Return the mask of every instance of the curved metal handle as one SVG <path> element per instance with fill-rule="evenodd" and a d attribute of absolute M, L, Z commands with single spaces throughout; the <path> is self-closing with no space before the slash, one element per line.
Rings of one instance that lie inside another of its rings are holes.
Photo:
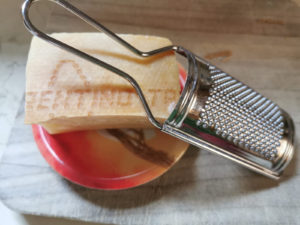
<path fill-rule="evenodd" d="M 58 40 L 53 38 L 36 28 L 31 22 L 29 15 L 29 10 L 32 5 L 41 0 L 26 0 L 22 6 L 22 14 L 25 26 L 32 34 L 56 46 L 66 50 L 80 57 L 106 69 L 117 74 L 128 81 L 135 89 L 142 103 L 147 115 L 150 122 L 157 128 L 162 129 L 162 125 L 155 119 L 152 113 L 141 89 L 139 85 L 133 77 L 121 70 L 96 58 L 73 47 Z M 66 1 L 64 0 L 45 0 L 53 2 L 61 6 L 77 16 L 98 30 L 102 31 L 110 37 L 119 43 L 127 48 L 134 53 L 142 57 L 148 57 L 153 55 L 162 53 L 168 51 L 179 51 L 179 46 L 167 46 L 162 48 L 147 52 L 143 52 L 137 49 L 101 24 L 96 21 L 95 20 Z"/>

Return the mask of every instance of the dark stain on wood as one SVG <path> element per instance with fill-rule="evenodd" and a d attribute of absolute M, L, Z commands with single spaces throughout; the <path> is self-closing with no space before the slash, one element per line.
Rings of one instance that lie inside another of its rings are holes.
<path fill-rule="evenodd" d="M 134 154 L 143 159 L 151 162 L 157 165 L 164 167 L 168 167 L 173 164 L 174 160 L 168 156 L 168 154 L 160 150 L 155 149 L 151 147 L 146 144 L 144 134 L 142 129 L 130 129 L 130 134 L 129 132 L 125 132 L 119 129 L 107 129 L 107 132 L 116 138 L 130 151 Z"/>
<path fill-rule="evenodd" d="M 204 58 L 209 60 L 218 59 L 222 61 L 226 61 L 229 60 L 229 59 L 232 55 L 232 51 L 228 50 L 223 50 L 219 51 L 206 54 L 204 57 Z"/>
<path fill-rule="evenodd" d="M 285 25 L 285 22 L 281 20 L 277 19 L 265 18 L 260 18 L 255 20 L 257 21 L 255 22 L 262 24 L 278 25 Z"/>

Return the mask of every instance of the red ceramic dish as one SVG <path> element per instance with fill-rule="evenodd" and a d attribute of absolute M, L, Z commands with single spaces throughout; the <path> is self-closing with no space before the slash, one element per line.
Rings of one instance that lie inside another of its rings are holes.
<path fill-rule="evenodd" d="M 113 130 L 87 131 L 72 132 L 54 135 L 50 135 L 44 128 L 39 125 L 32 125 L 34 138 L 41 153 L 51 167 L 63 177 L 73 182 L 86 187 L 100 189 L 114 190 L 131 188 L 146 183 L 166 172 L 183 154 L 189 145 L 176 139 L 155 129 L 135 130 L 131 129 Z M 147 146 L 146 151 L 142 154 L 133 150 L 121 141 L 116 134 L 127 135 L 126 137 L 142 137 L 142 143 Z M 186 76 L 184 69 L 180 65 L 180 85 L 183 87 Z"/>

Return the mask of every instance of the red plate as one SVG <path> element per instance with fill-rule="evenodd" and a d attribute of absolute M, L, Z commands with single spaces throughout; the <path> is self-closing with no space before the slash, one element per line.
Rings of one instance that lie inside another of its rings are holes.
<path fill-rule="evenodd" d="M 148 182 L 159 176 L 168 170 L 183 154 L 189 145 L 155 129 L 133 130 L 134 129 L 111 130 L 89 131 L 70 132 L 61 134 L 51 135 L 40 125 L 32 125 L 33 135 L 39 149 L 43 156 L 53 169 L 65 178 L 80 185 L 91 188 L 113 190 L 131 188 Z M 127 139 L 138 140 L 143 146 L 142 152 L 136 150 L 129 144 L 121 140 L 125 135 Z M 180 83 L 182 89 L 186 75 L 184 70 L 180 65 Z"/>

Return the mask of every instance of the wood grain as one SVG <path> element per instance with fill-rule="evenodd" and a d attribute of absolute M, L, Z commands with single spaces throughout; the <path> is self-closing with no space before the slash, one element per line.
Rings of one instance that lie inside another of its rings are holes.
<path fill-rule="evenodd" d="M 64 180 L 51 169 L 39 153 L 33 140 L 30 127 L 23 125 L 24 112 L 22 103 L 5 153 L 0 166 L 0 197 L 5 204 L 18 211 L 30 214 L 65 217 L 110 224 L 242 224 L 299 224 L 300 218 L 300 171 L 297 150 L 293 160 L 286 170 L 281 181 L 277 182 L 251 172 L 227 160 L 201 150 L 190 149 L 172 169 L 155 181 L 134 189 L 123 191 L 97 191 L 84 188 Z M 148 1 L 128 0 L 129 1 L 89 0 L 90 1 L 71 1 L 118 33 L 135 33 L 159 35 L 171 38 L 174 43 L 184 46 L 199 55 L 206 58 L 230 74 L 257 90 L 277 103 L 293 117 L 296 128 L 296 142 L 299 143 L 300 113 L 300 8 L 295 1 L 232 1 L 215 0 L 211 1 L 172 1 L 168 0 L 156 1 L 152 0 Z M 92 30 L 61 10 L 54 10 L 48 24 L 47 31 L 83 31 Z"/>

